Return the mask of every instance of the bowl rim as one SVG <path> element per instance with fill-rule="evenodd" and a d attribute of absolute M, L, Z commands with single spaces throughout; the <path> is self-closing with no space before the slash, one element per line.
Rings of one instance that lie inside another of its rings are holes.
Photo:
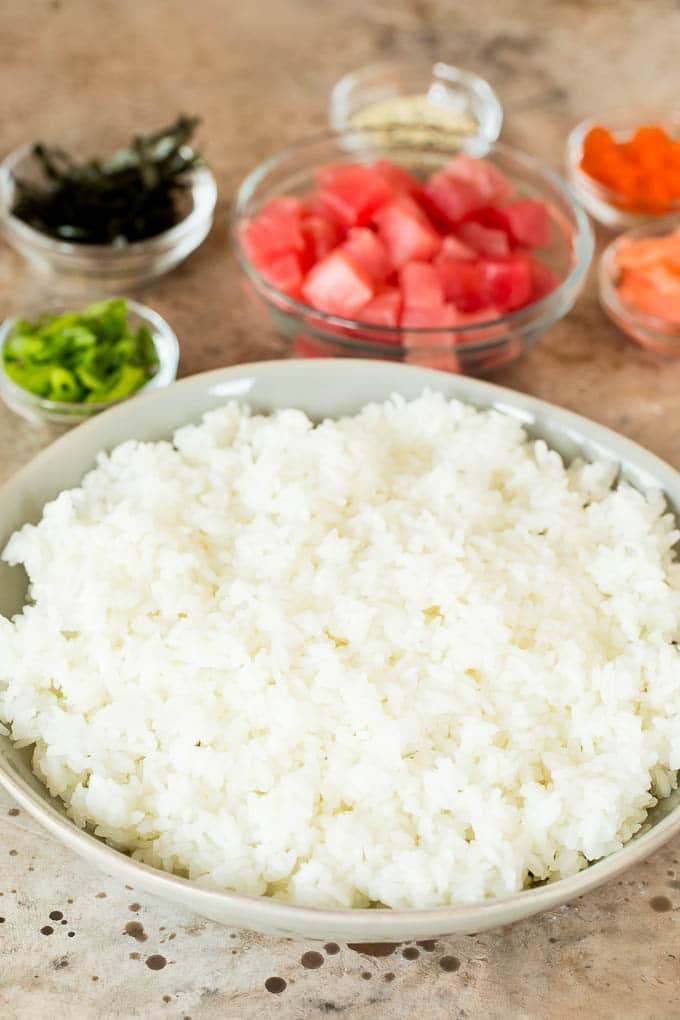
<path fill-rule="evenodd" d="M 300 906 L 266 897 L 207 889 L 193 881 L 146 865 L 110 846 L 60 813 L 45 787 L 44 797 L 35 792 L 21 776 L 15 773 L 5 754 L 0 752 L 0 784 L 29 813 L 64 844 L 110 874 L 138 882 L 148 891 L 183 904 L 209 917 L 219 918 L 218 907 L 235 908 L 256 929 L 300 934 L 302 930 L 318 932 L 321 927 L 360 940 L 397 937 L 394 932 L 407 930 L 415 935 L 487 929 L 562 904 L 593 889 L 649 856 L 680 830 L 680 803 L 671 808 L 666 816 L 645 831 L 644 823 L 636 838 L 572 876 L 501 897 L 464 905 L 422 909 L 320 908 Z M 246 395 L 256 377 L 285 380 L 286 375 L 306 374 L 312 384 L 316 372 L 328 372 L 332 380 L 338 365 L 346 377 L 359 378 L 388 372 L 392 376 L 415 376 L 454 399 L 468 400 L 476 406 L 494 407 L 515 416 L 530 427 L 533 421 L 556 424 L 562 434 L 593 447 L 600 455 L 630 460 L 641 474 L 666 492 L 667 487 L 680 491 L 680 474 L 676 469 L 631 440 L 580 415 L 534 397 L 484 381 L 413 366 L 358 359 L 289 359 L 238 365 L 189 376 L 172 385 L 188 391 L 192 388 L 226 396 Z M 58 452 L 66 452 L 71 444 L 96 431 L 111 416 L 123 417 L 127 410 L 119 404 L 53 442 L 0 487 L 0 500 L 30 483 L 30 476 Z M 149 407 L 152 401 L 168 400 L 172 387 L 146 394 L 139 400 Z M 509 908 L 530 901 L 532 908 L 508 917 Z"/>
<path fill-rule="evenodd" d="M 0 396 L 6 402 L 5 393 L 9 394 L 25 407 L 46 415 L 61 416 L 66 420 L 88 418 L 105 410 L 113 408 L 130 399 L 171 384 L 175 380 L 180 351 L 178 338 L 169 323 L 155 310 L 133 299 L 125 298 L 128 313 L 133 314 L 152 327 L 152 338 L 159 360 L 158 370 L 137 390 L 114 401 L 84 402 L 56 401 L 41 397 L 20 386 L 6 373 L 2 354 L 12 329 L 17 321 L 35 313 L 29 310 L 24 314 L 18 313 L 10 315 L 0 322 Z M 73 303 L 64 298 L 53 298 L 35 305 L 48 313 L 70 310 Z M 159 349 L 160 337 L 165 349 Z M 88 300 L 88 305 L 97 302 Z"/>
<path fill-rule="evenodd" d="M 325 313 L 280 291 L 267 281 L 246 255 L 239 237 L 239 226 L 243 219 L 244 208 L 258 184 L 271 172 L 284 165 L 290 158 L 323 144 L 353 139 L 366 141 L 379 134 L 371 130 L 320 133 L 288 146 L 269 157 L 248 173 L 239 186 L 231 208 L 230 225 L 231 242 L 240 268 L 276 306 L 292 315 L 313 317 L 315 327 L 364 332 L 376 336 L 378 342 L 370 341 L 373 349 L 395 352 L 395 343 L 380 343 L 379 338 L 388 336 L 397 340 L 405 334 L 415 335 L 425 340 L 453 332 L 465 336 L 459 349 L 472 353 L 483 351 L 502 340 L 502 334 L 473 343 L 475 336 L 492 327 L 520 327 L 530 321 L 533 327 L 545 316 L 550 317 L 553 308 L 565 294 L 575 290 L 584 280 L 594 253 L 594 234 L 587 215 L 570 185 L 556 172 L 535 157 L 505 143 L 475 138 L 465 141 L 453 149 L 426 149 L 427 155 L 439 153 L 449 156 L 460 151 L 480 156 L 496 152 L 517 162 L 526 169 L 544 179 L 561 194 L 574 218 L 575 227 L 572 239 L 573 264 L 557 288 L 539 300 L 524 307 L 495 318 L 469 324 L 439 327 L 386 327 Z M 355 349 L 363 344 L 361 339 L 342 334 L 332 338 L 334 342 Z M 395 151 L 405 151 L 408 146 L 393 146 Z M 434 345 L 440 351 L 441 345 Z"/>
<path fill-rule="evenodd" d="M 25 143 L 10 152 L 0 164 L 0 227 L 7 236 L 15 236 L 37 249 L 50 254 L 73 259 L 109 260 L 113 258 L 132 258 L 154 252 L 158 248 L 171 248 L 212 218 L 217 202 L 217 183 L 214 175 L 207 164 L 201 162 L 187 173 L 188 190 L 192 197 L 192 207 L 186 215 L 170 228 L 148 238 L 119 245 L 109 244 L 82 244 L 58 239 L 37 229 L 13 214 L 11 210 L 10 193 L 15 168 L 24 159 L 31 157 L 34 149 L 34 143 Z M 196 196 L 202 191 L 201 206 L 197 205 Z"/>
<path fill-rule="evenodd" d="M 680 340 L 680 322 L 675 324 L 658 316 L 645 312 L 623 302 L 614 281 L 616 272 L 615 259 L 620 246 L 627 241 L 675 233 L 680 234 L 680 212 L 651 220 L 620 234 L 607 245 L 600 256 L 598 271 L 598 284 L 600 303 L 609 317 L 619 326 L 623 323 L 646 330 L 653 336 L 654 342 L 665 340 L 670 351 Z M 668 330 L 675 325 L 675 335 Z"/>
<path fill-rule="evenodd" d="M 480 130 L 473 133 L 473 137 L 485 139 L 490 142 L 496 141 L 500 135 L 503 123 L 504 113 L 499 95 L 487 79 L 475 72 L 441 60 L 429 60 L 416 57 L 407 57 L 399 59 L 372 61 L 344 74 L 335 84 L 331 91 L 328 104 L 329 122 L 331 129 L 340 133 L 351 130 L 351 125 L 342 117 L 338 107 L 346 102 L 348 94 L 365 78 L 389 70 L 415 71 L 429 68 L 431 72 L 452 83 L 463 84 L 482 98 L 487 110 L 491 130 L 482 130 L 483 125 L 479 125 Z"/>
<path fill-rule="evenodd" d="M 621 120 L 631 126 L 623 128 L 610 128 L 615 134 L 621 131 L 631 132 L 645 123 L 645 112 L 649 113 L 649 122 L 680 123 L 680 107 L 669 106 L 665 111 L 640 110 L 636 122 L 632 116 L 629 108 L 608 109 L 601 117 L 591 116 L 582 119 L 571 129 L 566 142 L 566 159 L 568 172 L 572 181 L 590 197 L 604 203 L 614 212 L 622 216 L 629 217 L 642 223 L 652 220 L 662 219 L 680 209 L 680 197 L 672 202 L 669 206 L 657 212 L 648 209 L 631 207 L 630 198 L 596 179 L 581 168 L 583 142 L 588 131 L 595 127 L 607 127 L 608 122 Z"/>

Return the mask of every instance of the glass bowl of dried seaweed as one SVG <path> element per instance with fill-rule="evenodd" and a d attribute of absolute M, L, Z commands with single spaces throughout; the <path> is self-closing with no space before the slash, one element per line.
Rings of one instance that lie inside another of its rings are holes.
<path fill-rule="evenodd" d="M 189 143 L 198 121 L 181 115 L 174 124 L 151 135 L 135 137 L 128 147 L 105 159 L 78 160 L 60 149 L 35 143 L 13 151 L 0 166 L 0 229 L 8 242 L 36 269 L 66 291 L 95 291 L 100 294 L 125 292 L 174 268 L 202 243 L 211 228 L 217 194 L 215 178 Z"/>

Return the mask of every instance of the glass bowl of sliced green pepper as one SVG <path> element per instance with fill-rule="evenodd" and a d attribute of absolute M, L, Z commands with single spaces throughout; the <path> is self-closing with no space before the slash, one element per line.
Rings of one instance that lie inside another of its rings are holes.
<path fill-rule="evenodd" d="M 91 304 L 81 309 L 53 305 L 45 310 L 5 320 L 0 327 L 0 396 L 11 409 L 28 420 L 70 426 L 137 394 L 167 385 L 175 380 L 179 356 L 177 337 L 165 320 L 150 308 L 122 298 L 112 298 Z"/>

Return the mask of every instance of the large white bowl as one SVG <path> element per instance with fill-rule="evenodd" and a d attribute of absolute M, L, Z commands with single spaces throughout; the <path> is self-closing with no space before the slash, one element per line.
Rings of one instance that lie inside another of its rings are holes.
<path fill-rule="evenodd" d="M 152 440 L 169 437 L 173 430 L 230 399 L 247 402 L 258 412 L 296 406 L 316 419 L 355 412 L 370 400 L 381 400 L 396 392 L 412 398 L 427 387 L 482 407 L 493 407 L 522 419 L 532 435 L 543 437 L 568 460 L 577 454 L 590 458 L 613 459 L 620 463 L 622 475 L 637 487 L 661 486 L 675 514 L 680 510 L 680 475 L 651 454 L 614 433 L 573 414 L 521 394 L 464 377 L 378 361 L 342 360 L 270 361 L 200 374 L 106 412 L 57 440 L 0 490 L 0 549 L 18 526 L 39 519 L 43 505 L 64 488 L 75 486 L 94 462 L 96 453 L 129 438 Z M 208 891 L 189 881 L 137 863 L 74 825 L 30 770 L 30 751 L 14 749 L 6 737 L 0 737 L 0 782 L 19 803 L 63 843 L 97 867 L 127 883 L 183 905 L 217 921 L 271 933 L 350 942 L 393 941 L 483 931 L 565 903 L 603 883 L 652 853 L 680 830 L 680 797 L 676 794 L 656 806 L 642 831 L 623 849 L 570 878 L 474 905 L 426 910 L 319 910 L 292 906 L 267 898 Z M 27 590 L 24 570 L 0 564 L 0 611 L 9 616 L 21 610 Z"/>

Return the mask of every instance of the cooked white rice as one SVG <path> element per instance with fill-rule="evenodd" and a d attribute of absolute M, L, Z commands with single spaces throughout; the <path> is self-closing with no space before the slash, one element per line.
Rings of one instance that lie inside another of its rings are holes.
<path fill-rule="evenodd" d="M 33 602 L 12 623 L 0 619 L 0 713 L 18 744 L 35 744 L 34 766 L 53 794 L 63 798 L 74 821 L 152 865 L 185 874 L 208 887 L 269 895 L 307 905 L 430 907 L 511 893 L 533 880 L 567 876 L 621 846 L 640 827 L 650 806 L 674 787 L 680 762 L 680 570 L 670 549 L 678 536 L 661 496 L 614 484 L 615 468 L 606 463 L 565 465 L 543 442 L 529 441 L 516 420 L 427 394 L 409 403 L 399 398 L 316 428 L 299 410 L 255 417 L 234 403 L 177 432 L 173 442 L 126 442 L 100 459 L 81 485 L 45 507 L 42 521 L 13 535 L 3 555 L 8 562 L 26 564 Z"/>

